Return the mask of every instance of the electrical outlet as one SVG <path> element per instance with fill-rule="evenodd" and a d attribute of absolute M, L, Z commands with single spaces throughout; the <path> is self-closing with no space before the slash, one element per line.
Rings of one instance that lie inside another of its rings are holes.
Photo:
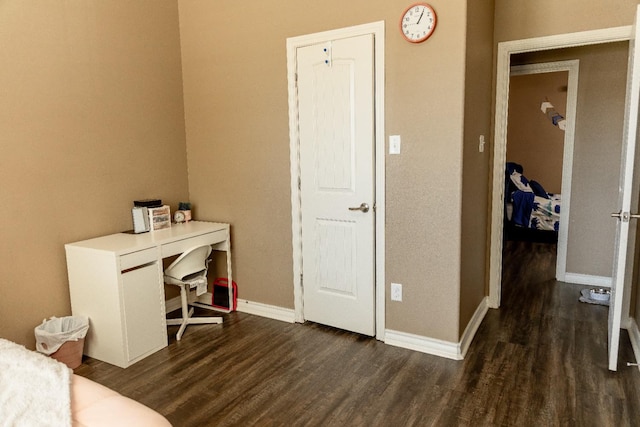
<path fill-rule="evenodd" d="M 402 284 L 395 283 L 391 283 L 391 300 L 393 301 L 397 301 L 401 302 L 402 300 Z"/>

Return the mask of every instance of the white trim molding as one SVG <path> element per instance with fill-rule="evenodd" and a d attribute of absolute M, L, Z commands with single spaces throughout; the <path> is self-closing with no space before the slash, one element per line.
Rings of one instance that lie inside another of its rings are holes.
<path fill-rule="evenodd" d="M 175 297 L 165 301 L 165 312 L 168 313 L 177 310 L 181 308 L 181 299 L 179 296 Z"/>
<path fill-rule="evenodd" d="M 589 275 L 586 274 L 570 273 L 567 272 L 563 281 L 567 283 L 583 285 L 611 288 L 612 277 Z"/>
<path fill-rule="evenodd" d="M 281 307 L 254 302 L 242 299 L 237 299 L 237 311 L 240 312 L 259 316 L 282 321 L 289 323 L 295 323 L 295 310 Z"/>
<path fill-rule="evenodd" d="M 500 307 L 501 295 L 503 225 L 504 181 L 504 164 L 506 160 L 506 127 L 508 112 L 508 98 L 511 55 L 519 53 L 589 45 L 629 40 L 632 32 L 631 26 L 611 28 L 512 41 L 498 43 L 496 74 L 496 91 L 494 121 L 494 137 L 491 211 L 489 277 L 489 299 L 490 307 L 496 308 Z"/>
<path fill-rule="evenodd" d="M 632 346 L 635 357 L 635 363 L 639 363 L 637 362 L 640 361 L 640 331 L 636 322 L 634 318 L 629 318 L 628 324 L 626 328 L 627 329 Z M 638 368 L 640 371 L 640 364 Z"/>
<path fill-rule="evenodd" d="M 487 313 L 489 308 L 489 298 L 485 297 L 480 303 L 462 335 L 459 346 L 460 348 L 460 353 L 463 359 L 464 358 L 478 329 Z"/>
<path fill-rule="evenodd" d="M 295 323 L 295 314 L 294 310 L 285 308 L 251 301 L 243 299 L 237 299 L 237 311 L 241 312 L 290 323 Z M 181 308 L 181 301 L 179 296 L 165 301 L 165 307 L 167 313 L 177 310 Z M 212 294 L 208 292 L 198 297 L 198 301 L 206 303 L 212 301 Z M 214 308 L 211 308 L 211 310 L 218 311 Z"/>
<path fill-rule="evenodd" d="M 301 198 L 299 185 L 300 169 L 296 77 L 296 50 L 301 47 L 337 39 L 369 34 L 374 35 L 375 99 L 375 192 L 376 196 L 375 205 L 375 264 L 376 338 L 384 341 L 386 318 L 385 311 L 385 221 L 386 204 L 385 187 L 385 102 L 384 98 L 385 80 L 385 21 L 371 23 L 290 38 L 286 40 L 287 58 L 288 97 L 289 119 L 291 197 L 292 215 L 293 281 L 295 322 L 304 323 L 303 289 L 301 281 L 302 264 Z"/>
<path fill-rule="evenodd" d="M 384 343 L 386 344 L 411 350 L 455 360 L 462 360 L 463 357 L 458 343 L 435 339 L 413 334 L 397 331 L 387 329 L 385 335 Z"/>
<path fill-rule="evenodd" d="M 455 360 L 460 360 L 464 359 L 473 339 L 489 308 L 489 300 L 486 296 L 479 305 L 467 326 L 463 334 L 459 343 L 451 342 L 398 331 L 392 330 L 387 330 L 385 336 L 385 344 L 403 348 Z"/>

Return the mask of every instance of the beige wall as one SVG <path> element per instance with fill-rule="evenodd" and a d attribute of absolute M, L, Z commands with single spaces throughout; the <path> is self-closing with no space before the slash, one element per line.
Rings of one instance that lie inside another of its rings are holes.
<path fill-rule="evenodd" d="M 234 265 L 242 298 L 293 308 L 285 40 L 289 37 L 380 20 L 386 20 L 386 132 L 403 136 L 403 154 L 386 158 L 387 200 L 387 281 L 404 283 L 404 303 L 387 303 L 387 328 L 456 342 L 478 300 L 482 232 L 470 212 L 468 198 L 477 197 L 476 213 L 488 208 L 480 190 L 488 156 L 474 153 L 479 133 L 486 132 L 485 84 L 464 66 L 478 63 L 485 74 L 484 26 L 489 5 L 467 5 L 463 2 L 431 1 L 439 16 L 438 28 L 427 42 L 416 46 L 401 40 L 396 24 L 407 3 L 401 0 L 309 1 L 214 2 L 201 0 L 148 0 L 105 2 L 52 2 L 8 0 L 0 3 L 0 46 L 3 93 L 0 102 L 2 197 L 19 215 L 1 225 L 2 289 L 0 312 L 1 336 L 32 344 L 32 328 L 46 316 L 70 314 L 63 243 L 130 228 L 129 206 L 134 198 L 157 196 L 174 205 L 187 195 L 187 162 L 189 191 L 196 218 L 230 221 L 233 227 Z M 501 40 L 629 24 L 635 1 L 539 2 L 496 0 L 496 39 Z M 470 32 L 483 36 L 480 50 L 466 50 L 468 18 Z M 185 84 L 181 87 L 181 49 Z"/>
<path fill-rule="evenodd" d="M 10 0 L 0 2 L 0 149 L 0 195 L 5 213 L 0 224 L 0 336 L 30 346 L 34 345 L 33 328 L 46 317 L 70 315 L 70 307 L 64 248 L 65 243 L 132 228 L 130 208 L 135 198 L 160 197 L 172 204 L 188 197 L 177 6 L 175 1 L 146 0 L 102 2 Z"/>
<path fill-rule="evenodd" d="M 564 142 L 565 132 L 553 124 L 549 117 L 541 111 L 541 103 L 547 101 L 551 103 L 558 114 L 566 117 L 566 109 L 568 72 L 561 72 L 530 74 L 513 76 L 510 79 L 507 142 L 507 161 L 522 164 L 524 171 L 524 176 L 541 184 L 548 193 L 561 193 Z"/>
<path fill-rule="evenodd" d="M 493 24 L 493 1 L 469 1 L 467 12 L 466 57 L 463 155 L 462 221 L 460 299 L 460 313 L 459 338 L 485 295 L 488 227 L 488 193 L 490 152 L 492 105 L 492 63 L 493 42 L 492 38 Z M 479 152 L 479 136 L 484 134 L 485 142 L 484 152 Z"/>
<path fill-rule="evenodd" d="M 464 83 L 465 6 L 460 2 L 437 1 L 432 3 L 438 14 L 438 26 L 433 36 L 424 44 L 412 45 L 401 38 L 397 27 L 399 18 L 407 3 L 401 0 L 326 1 L 322 2 L 268 0 L 251 4 L 233 2 L 179 1 L 182 44 L 186 124 L 191 198 L 199 207 L 200 217 L 230 221 L 233 227 L 234 265 L 241 298 L 293 309 L 290 182 L 286 59 L 285 41 L 289 37 L 382 20 L 386 20 L 386 134 L 401 134 L 403 154 L 386 158 L 387 202 L 387 280 L 404 284 L 404 303 L 387 302 L 387 328 L 454 341 L 458 335 L 458 305 L 459 293 L 461 153 Z"/>
<path fill-rule="evenodd" d="M 568 33 L 630 25 L 636 12 L 637 0 L 566 0 L 562 1 L 552 0 L 495 0 L 495 24 L 494 41 L 497 42 Z"/>
<path fill-rule="evenodd" d="M 567 272 L 609 277 L 612 269 L 616 221 L 611 221 L 610 215 L 617 205 L 626 82 L 626 73 L 628 53 L 628 42 L 619 42 L 569 49 L 564 49 L 521 55 L 513 58 L 516 63 L 529 63 L 576 59 L 580 61 L 574 154 L 567 254 Z"/>

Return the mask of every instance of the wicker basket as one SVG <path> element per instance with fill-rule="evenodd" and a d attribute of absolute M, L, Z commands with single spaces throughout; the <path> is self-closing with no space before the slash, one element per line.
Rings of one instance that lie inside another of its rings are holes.
<path fill-rule="evenodd" d="M 82 338 L 76 341 L 68 341 L 64 342 L 60 348 L 50 356 L 58 361 L 63 363 L 67 365 L 70 369 L 74 369 L 81 365 L 85 338 Z"/>

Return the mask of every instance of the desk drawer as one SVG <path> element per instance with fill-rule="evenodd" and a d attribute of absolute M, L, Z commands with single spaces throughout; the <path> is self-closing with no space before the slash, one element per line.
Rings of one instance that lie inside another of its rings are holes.
<path fill-rule="evenodd" d="M 215 232 L 205 234 L 180 240 L 170 243 L 162 245 L 162 258 L 164 258 L 182 253 L 191 248 L 204 245 L 211 245 L 227 241 L 228 230 L 220 230 Z"/>
<path fill-rule="evenodd" d="M 120 267 L 121 271 L 129 269 L 152 262 L 158 261 L 157 248 L 151 248 L 123 255 L 120 256 Z"/>

